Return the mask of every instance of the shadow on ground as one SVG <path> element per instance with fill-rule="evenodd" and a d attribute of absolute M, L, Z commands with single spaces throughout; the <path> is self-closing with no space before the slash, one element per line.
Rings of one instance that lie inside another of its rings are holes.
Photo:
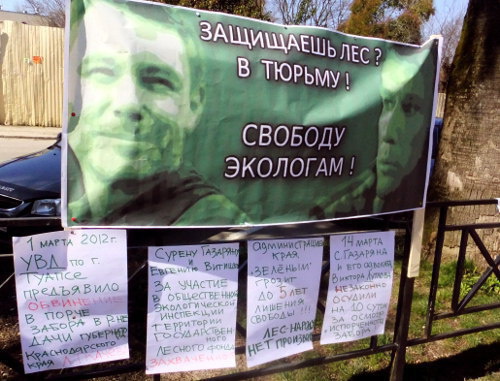
<path fill-rule="evenodd" d="M 441 381 L 472 380 L 486 376 L 491 373 L 500 372 L 500 342 L 487 345 L 481 345 L 449 357 L 433 361 L 416 364 L 406 364 L 403 381 Z M 389 368 L 378 371 L 362 373 L 352 377 L 349 381 L 376 381 L 389 379 Z"/>

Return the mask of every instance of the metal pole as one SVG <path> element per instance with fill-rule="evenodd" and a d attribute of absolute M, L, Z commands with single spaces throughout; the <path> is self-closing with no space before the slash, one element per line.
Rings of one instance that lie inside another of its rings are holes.
<path fill-rule="evenodd" d="M 434 262 L 428 302 L 428 307 L 426 325 L 426 337 L 429 338 L 432 333 L 432 326 L 434 317 L 435 305 L 437 293 L 442 253 L 442 251 L 444 244 L 445 232 L 448 208 L 447 206 L 441 206 L 440 211 L 438 229 L 435 251 Z"/>
<path fill-rule="evenodd" d="M 396 347 L 392 354 L 390 374 L 390 381 L 399 381 L 403 380 L 407 342 L 408 338 L 409 324 L 411 312 L 412 299 L 414 286 L 414 278 L 408 278 L 409 255 L 411 246 L 411 228 L 407 226 L 405 236 L 404 255 L 401 273 L 400 288 L 398 298 L 398 305 L 396 321 L 394 342 Z"/>

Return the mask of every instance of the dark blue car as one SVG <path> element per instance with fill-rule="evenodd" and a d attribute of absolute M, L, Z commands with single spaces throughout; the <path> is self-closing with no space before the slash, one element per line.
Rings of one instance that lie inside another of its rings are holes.
<path fill-rule="evenodd" d="M 443 118 L 435 118 L 435 121 L 433 131 L 432 149 L 431 160 L 431 172 L 432 174 L 434 168 L 435 162 L 438 152 L 439 142 L 443 125 Z"/>
<path fill-rule="evenodd" d="M 0 218 L 23 217 L 32 217 L 37 216 L 41 217 L 60 216 L 61 192 L 61 147 L 59 135 L 55 143 L 41 151 L 10 160 L 0 165 Z"/>

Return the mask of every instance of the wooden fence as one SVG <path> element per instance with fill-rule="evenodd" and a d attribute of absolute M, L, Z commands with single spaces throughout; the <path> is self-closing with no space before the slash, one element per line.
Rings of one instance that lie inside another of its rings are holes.
<path fill-rule="evenodd" d="M 16 126 L 29 126 L 58 127 L 62 126 L 63 89 L 63 75 L 64 29 L 44 26 L 34 26 L 12 21 L 1 21 L 0 26 L 0 66 L 1 70 L 0 83 L 0 124 Z"/>

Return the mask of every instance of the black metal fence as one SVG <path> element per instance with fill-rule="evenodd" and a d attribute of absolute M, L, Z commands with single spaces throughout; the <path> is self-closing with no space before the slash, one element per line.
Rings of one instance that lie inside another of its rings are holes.
<path fill-rule="evenodd" d="M 354 346 L 328 345 L 329 353 L 317 350 L 320 336 L 319 323 L 313 338 L 316 348 L 305 356 L 300 355 L 253 369 L 240 365 L 235 369 L 194 373 L 195 378 L 217 380 L 238 380 L 262 376 L 382 353 L 386 353 L 390 361 L 390 380 L 402 380 L 406 361 L 406 352 L 408 347 L 467 334 L 500 328 L 500 322 L 489 323 L 477 327 L 434 333 L 433 326 L 436 321 L 455 318 L 459 316 L 499 308 L 500 302 L 470 305 L 475 296 L 489 277 L 494 276 L 500 281 L 500 255 L 491 252 L 483 243 L 478 232 L 484 229 L 500 230 L 500 222 L 482 224 L 448 225 L 447 220 L 449 208 L 477 205 L 489 205 L 495 209 L 496 200 L 431 203 L 426 207 L 439 210 L 437 235 L 425 326 L 421 337 L 408 337 L 412 323 L 412 306 L 415 278 L 408 276 L 411 243 L 412 213 L 403 213 L 374 218 L 268 227 L 221 229 L 174 229 L 128 230 L 129 292 L 129 337 L 131 356 L 129 360 L 83 367 L 24 375 L 19 338 L 13 333 L 1 335 L 0 362 L 7 367 L 12 378 L 25 379 L 85 379 L 143 371 L 146 333 L 147 255 L 147 246 L 190 244 L 208 242 L 240 242 L 241 252 L 245 253 L 245 242 L 250 239 L 268 239 L 310 237 L 358 231 L 397 230 L 397 240 L 396 261 L 400 263 L 399 278 L 395 278 L 394 291 L 395 307 L 388 319 L 386 333 L 383 338 L 376 336 L 356 342 Z M 447 310 L 443 311 L 438 308 L 437 300 L 444 242 L 446 233 L 452 231 L 461 231 L 452 296 Z M 15 331 L 17 327 L 12 254 L 0 254 L 0 295 L 2 302 L 0 329 Z M 58 220 L 0 220 L 0 233 L 5 238 L 14 235 L 24 235 L 61 229 Z M 465 260 L 470 236 L 486 262 L 486 269 L 465 296 L 461 296 L 461 286 L 464 276 Z M 244 320 L 247 266 L 244 259 L 239 268 L 239 294 L 236 355 L 241 359 L 245 352 L 245 333 Z M 325 247 L 323 258 L 322 276 L 318 306 L 318 316 L 322 316 L 325 311 L 325 298 L 328 286 L 329 258 L 329 248 Z M 160 375 L 150 376 L 159 380 Z"/>
<path fill-rule="evenodd" d="M 466 224 L 454 225 L 447 223 L 448 212 L 453 208 L 483 205 L 491 205 L 494 209 L 497 204 L 497 200 L 482 200 L 480 201 L 465 201 L 443 202 L 429 204 L 430 207 L 439 208 L 439 217 L 431 283 L 428 301 L 428 309 L 425 327 L 425 335 L 421 338 L 411 340 L 408 344 L 413 345 L 489 330 L 500 328 L 500 322 L 448 332 L 433 334 L 434 322 L 445 319 L 453 319 L 463 315 L 500 308 L 500 297 L 494 303 L 470 305 L 478 292 L 492 274 L 500 281 L 500 253 L 491 251 L 486 247 L 479 233 L 483 230 L 494 230 L 497 237 L 500 232 L 500 222 Z M 456 257 L 456 264 L 452 296 L 446 310 L 438 311 L 436 307 L 436 303 L 445 238 L 446 233 L 460 231 L 460 240 Z M 464 276 L 466 255 L 469 244 L 469 237 L 473 239 L 473 244 L 481 254 L 477 260 L 484 260 L 485 269 L 480 277 L 470 286 L 470 290 L 460 300 L 460 292 Z"/>

